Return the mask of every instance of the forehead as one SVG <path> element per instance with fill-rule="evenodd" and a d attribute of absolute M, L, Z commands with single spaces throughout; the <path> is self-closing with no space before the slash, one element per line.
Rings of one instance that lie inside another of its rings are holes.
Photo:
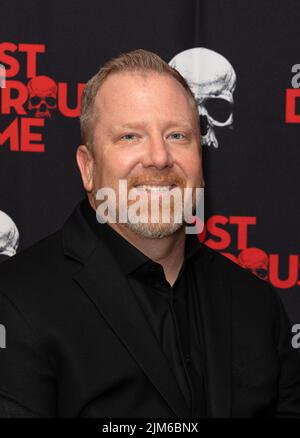
<path fill-rule="evenodd" d="M 111 74 L 103 83 L 98 91 L 95 101 L 95 109 L 99 114 L 102 120 L 108 117 L 125 119 L 135 116 L 152 117 L 155 115 L 160 119 L 177 117 L 189 119 L 193 118 L 195 112 L 191 102 L 191 99 L 184 87 L 174 78 L 170 75 L 153 72 L 122 72 Z"/>

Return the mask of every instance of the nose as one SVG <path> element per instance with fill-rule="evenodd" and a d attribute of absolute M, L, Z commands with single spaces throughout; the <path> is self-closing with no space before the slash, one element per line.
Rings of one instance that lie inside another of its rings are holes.
<path fill-rule="evenodd" d="M 171 167 L 173 163 L 173 159 L 167 143 L 165 141 L 161 136 L 156 136 L 155 138 L 149 139 L 147 146 L 143 155 L 142 163 L 144 167 L 154 166 L 159 169 L 163 169 L 165 167 Z"/>

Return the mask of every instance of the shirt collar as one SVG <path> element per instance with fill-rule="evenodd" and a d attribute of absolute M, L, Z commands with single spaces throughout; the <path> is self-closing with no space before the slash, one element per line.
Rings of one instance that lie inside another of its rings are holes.
<path fill-rule="evenodd" d="M 102 223 L 98 222 L 95 211 L 91 205 L 87 197 L 80 203 L 81 210 L 84 217 L 96 235 L 108 248 L 112 252 L 124 274 L 129 274 L 145 263 L 149 262 L 153 263 L 153 261 L 129 242 L 109 225 L 106 223 Z M 199 254 L 201 246 L 196 234 L 186 234 L 185 248 L 184 252 L 185 256 L 184 260 L 186 261 L 192 258 L 195 254 Z"/>

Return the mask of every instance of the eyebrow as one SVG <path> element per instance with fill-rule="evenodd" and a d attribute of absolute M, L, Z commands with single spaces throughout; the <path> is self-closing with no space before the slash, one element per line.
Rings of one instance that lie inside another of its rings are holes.
<path fill-rule="evenodd" d="M 128 123 L 121 125 L 114 125 L 110 130 L 114 132 L 120 130 L 127 129 L 131 129 L 146 128 L 148 124 L 145 122 L 136 122 L 132 123 Z M 167 127 L 177 126 L 179 127 L 183 127 L 188 129 L 192 129 L 193 128 L 192 124 L 181 120 L 175 121 L 176 120 L 172 121 L 168 121 L 166 124 Z"/>

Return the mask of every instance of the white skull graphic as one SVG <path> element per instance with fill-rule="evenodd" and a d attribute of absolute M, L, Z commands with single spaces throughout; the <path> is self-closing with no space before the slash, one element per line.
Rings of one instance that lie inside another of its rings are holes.
<path fill-rule="evenodd" d="M 234 69 L 227 59 L 215 51 L 202 47 L 198 47 L 183 51 L 172 58 L 169 64 L 176 69 L 187 81 L 197 100 L 200 119 L 202 138 L 203 145 L 218 147 L 218 141 L 215 132 L 215 127 L 228 127 L 232 126 L 233 120 L 233 114 L 232 110 L 233 100 L 233 94 L 236 84 L 236 75 Z"/>
<path fill-rule="evenodd" d="M 15 255 L 18 247 L 19 241 L 19 233 L 15 223 L 13 221 L 7 214 L 0 210 L 0 255 L 4 255 L 9 257 Z"/>

